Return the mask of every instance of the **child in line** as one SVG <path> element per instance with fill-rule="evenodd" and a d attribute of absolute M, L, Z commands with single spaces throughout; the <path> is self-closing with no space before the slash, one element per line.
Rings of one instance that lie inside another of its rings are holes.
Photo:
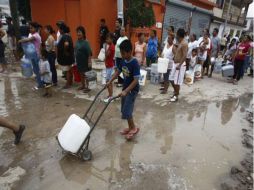
<path fill-rule="evenodd" d="M 111 79 L 114 72 L 114 63 L 115 47 L 113 43 L 114 35 L 115 34 L 109 33 L 108 33 L 106 37 L 106 42 L 108 47 L 106 51 L 106 57 L 105 61 L 106 71 L 106 82 L 109 82 Z M 109 102 L 113 95 L 113 86 L 111 83 L 108 87 L 108 98 L 105 99 L 104 102 L 107 103 Z"/>
<path fill-rule="evenodd" d="M 47 60 L 47 53 L 45 49 L 44 48 L 41 52 L 41 59 L 39 65 L 40 70 L 41 80 L 43 83 L 45 91 L 45 95 L 44 93 L 43 97 L 51 97 L 52 95 L 51 89 L 52 85 L 52 74 L 51 74 L 49 62 Z"/>
<path fill-rule="evenodd" d="M 120 45 L 120 50 L 123 60 L 121 64 L 117 66 L 117 69 L 112 78 L 107 84 L 107 86 L 113 85 L 112 84 L 112 83 L 121 73 L 122 71 L 124 78 L 123 87 L 123 91 L 118 95 L 122 97 L 121 107 L 122 117 L 122 119 L 127 119 L 129 128 L 124 129 L 120 134 L 125 135 L 126 139 L 129 140 L 133 139 L 134 136 L 139 132 L 139 128 L 136 127 L 134 123 L 133 116 L 133 111 L 136 97 L 137 97 L 139 90 L 140 67 L 140 66 L 137 60 L 138 59 L 133 58 L 132 55 L 132 45 L 130 40 L 124 40 Z"/>

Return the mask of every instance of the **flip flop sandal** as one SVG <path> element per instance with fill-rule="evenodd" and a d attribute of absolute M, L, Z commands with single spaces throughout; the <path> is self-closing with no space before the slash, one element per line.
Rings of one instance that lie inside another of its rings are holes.
<path fill-rule="evenodd" d="M 127 128 L 123 129 L 120 133 L 122 135 L 127 135 L 129 132 L 130 131 L 129 128 Z"/>
<path fill-rule="evenodd" d="M 82 91 L 85 93 L 87 93 L 91 91 L 91 89 L 86 88 Z"/>
<path fill-rule="evenodd" d="M 171 101 L 169 102 L 177 102 L 178 100 L 179 99 L 175 96 L 169 100 Z"/>
<path fill-rule="evenodd" d="M 84 90 L 86 88 L 82 87 L 80 87 L 76 90 L 81 91 L 79 90 Z"/>
<path fill-rule="evenodd" d="M 167 91 L 163 91 L 159 94 L 167 94 Z"/>
<path fill-rule="evenodd" d="M 138 133 L 140 129 L 138 128 L 137 127 L 135 132 L 130 131 L 126 136 L 127 141 L 128 140 L 132 140 L 135 136 L 136 134 L 137 136 L 137 132 Z"/>
<path fill-rule="evenodd" d="M 166 88 L 162 87 L 158 90 L 164 90 Z"/>

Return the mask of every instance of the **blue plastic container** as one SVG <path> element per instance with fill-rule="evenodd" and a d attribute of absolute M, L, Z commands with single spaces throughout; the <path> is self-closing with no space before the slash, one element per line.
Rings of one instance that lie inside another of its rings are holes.
<path fill-rule="evenodd" d="M 30 78 L 33 74 L 33 70 L 32 65 L 30 60 L 25 58 L 22 58 L 21 61 L 21 67 L 22 75 L 27 78 Z"/>

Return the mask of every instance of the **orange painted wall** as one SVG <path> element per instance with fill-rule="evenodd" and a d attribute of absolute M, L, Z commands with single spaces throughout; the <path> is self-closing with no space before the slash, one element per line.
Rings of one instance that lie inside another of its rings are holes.
<path fill-rule="evenodd" d="M 66 20 L 66 12 L 65 1 L 79 1 L 80 5 L 80 24 L 84 26 L 86 30 L 87 36 L 88 41 L 89 41 L 92 48 L 94 57 L 97 57 L 99 50 L 99 35 L 100 19 L 105 18 L 110 31 L 114 32 L 115 22 L 117 15 L 117 0 L 107 0 L 107 3 L 105 3 L 105 0 L 30 0 L 32 13 L 32 19 L 37 22 L 44 26 L 45 25 L 50 24 L 56 29 L 55 23 L 59 20 Z M 72 36 L 75 42 L 76 37 L 74 32 L 72 32 Z M 71 27 L 71 31 L 75 31 L 76 27 Z"/>

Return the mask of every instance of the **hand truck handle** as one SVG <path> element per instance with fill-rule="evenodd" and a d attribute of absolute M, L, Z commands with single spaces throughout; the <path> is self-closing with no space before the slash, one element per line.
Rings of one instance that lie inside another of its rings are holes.
<path fill-rule="evenodd" d="M 107 89 L 107 88 L 106 84 L 96 95 L 93 101 L 87 110 L 84 116 L 83 115 L 83 119 L 86 118 L 87 115 L 93 106 L 95 102 L 102 92 L 106 89 Z"/>

